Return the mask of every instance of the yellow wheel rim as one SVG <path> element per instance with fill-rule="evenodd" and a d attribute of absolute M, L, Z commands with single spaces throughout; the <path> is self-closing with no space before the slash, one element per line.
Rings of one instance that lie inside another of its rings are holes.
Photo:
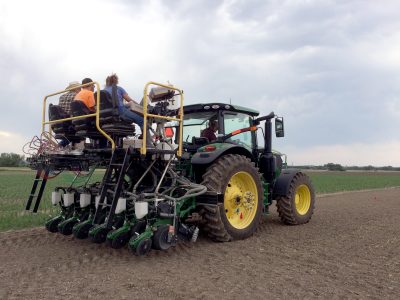
<path fill-rule="evenodd" d="M 309 189 L 307 185 L 301 184 L 303 185 L 298 186 L 296 190 L 295 197 L 295 206 L 297 211 L 299 215 L 304 215 L 308 212 L 311 205 L 311 194 Z"/>
<path fill-rule="evenodd" d="M 224 194 L 224 207 L 226 216 L 230 224 L 237 229 L 243 229 L 249 226 L 253 221 L 257 211 L 258 203 L 258 195 L 257 186 L 252 176 L 246 172 L 242 171 L 233 175 L 229 181 Z"/>

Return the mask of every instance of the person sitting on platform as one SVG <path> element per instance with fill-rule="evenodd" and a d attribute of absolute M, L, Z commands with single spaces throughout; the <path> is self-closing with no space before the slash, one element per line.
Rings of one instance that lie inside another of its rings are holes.
<path fill-rule="evenodd" d="M 80 89 L 80 87 L 77 87 L 81 84 L 77 81 L 73 81 L 72 83 L 71 81 L 66 89 L 66 90 L 70 89 L 69 91 L 60 96 L 59 101 L 59 105 L 70 117 L 71 113 L 70 103 L 74 100 L 75 96 L 79 93 Z"/>
<path fill-rule="evenodd" d="M 133 111 L 127 106 L 124 103 L 124 99 L 128 102 L 132 102 L 137 104 L 137 102 L 132 99 L 125 90 L 123 87 L 118 86 L 118 77 L 116 74 L 112 74 L 106 78 L 106 83 L 105 90 L 112 95 L 112 89 L 115 84 L 117 91 L 116 89 L 118 100 L 118 108 L 121 119 L 127 122 L 136 123 L 141 129 L 143 132 L 143 117 L 139 114 Z"/>
<path fill-rule="evenodd" d="M 82 87 L 81 91 L 75 96 L 74 100 L 78 100 L 84 102 L 85 105 L 93 112 L 95 111 L 95 107 L 94 90 L 94 84 L 90 85 L 89 85 Z M 82 84 L 87 84 L 93 82 L 91 78 L 86 78 L 82 80 Z"/>

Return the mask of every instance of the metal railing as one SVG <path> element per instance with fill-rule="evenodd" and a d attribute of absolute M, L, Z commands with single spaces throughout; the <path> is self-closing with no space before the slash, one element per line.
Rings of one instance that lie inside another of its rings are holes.
<path fill-rule="evenodd" d="M 51 134 L 51 124 L 60 123 L 66 121 L 86 118 L 91 117 L 95 117 L 96 121 L 96 127 L 99 132 L 111 142 L 112 151 L 116 148 L 114 140 L 105 132 L 101 129 L 100 122 L 100 86 L 98 82 L 90 82 L 92 83 L 83 84 L 75 87 L 50 94 L 45 96 L 43 101 L 42 122 L 42 135 L 45 131 L 45 126 L 49 124 L 49 131 Z M 147 151 L 146 143 L 147 135 L 147 122 L 148 118 L 153 118 L 164 119 L 170 121 L 175 121 L 179 123 L 179 136 L 177 152 L 176 156 L 181 157 L 182 153 L 183 118 L 183 90 L 176 87 L 155 82 L 150 81 L 145 86 L 143 100 L 143 130 L 142 134 L 143 138 L 140 150 L 141 155 L 146 155 Z M 92 85 L 95 85 L 97 94 L 96 97 L 96 109 L 94 113 L 79 116 L 71 117 L 49 121 L 46 121 L 47 98 L 70 91 L 80 87 L 84 87 Z M 148 93 L 148 88 L 150 85 L 154 85 L 177 91 L 180 98 L 180 105 L 178 117 L 170 117 L 147 113 Z"/>
<path fill-rule="evenodd" d="M 179 136 L 178 134 L 179 139 L 178 141 L 177 156 L 181 158 L 182 152 L 183 118 L 183 90 L 170 85 L 166 85 L 159 83 L 150 81 L 146 84 L 144 88 L 143 103 L 143 131 L 142 135 L 143 137 L 142 146 L 140 151 L 142 155 L 146 155 L 147 151 L 147 119 L 152 118 L 164 119 L 170 121 L 177 121 L 179 124 Z M 179 114 L 177 118 L 152 114 L 147 112 L 148 105 L 147 107 L 148 101 L 148 87 L 151 85 L 160 86 L 168 89 L 177 91 L 180 98 L 180 103 Z"/>
<path fill-rule="evenodd" d="M 49 132 L 51 132 L 51 124 L 60 123 L 66 121 L 86 118 L 91 117 L 96 117 L 96 127 L 99 132 L 111 142 L 111 146 L 113 151 L 115 148 L 115 142 L 106 132 L 101 129 L 100 124 L 100 86 L 98 82 L 92 82 L 90 83 L 84 84 L 68 89 L 53 93 L 45 96 L 43 101 L 42 120 L 42 135 L 45 131 L 45 126 L 49 124 Z M 97 94 L 96 97 L 96 109 L 94 113 L 78 116 L 61 119 L 54 120 L 50 121 L 46 121 L 46 107 L 47 107 L 46 103 L 48 98 L 57 95 L 76 89 L 82 87 L 90 86 L 91 85 L 95 85 Z"/>

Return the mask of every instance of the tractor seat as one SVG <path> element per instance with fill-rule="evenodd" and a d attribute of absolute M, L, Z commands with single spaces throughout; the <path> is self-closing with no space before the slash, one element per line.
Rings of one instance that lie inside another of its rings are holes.
<path fill-rule="evenodd" d="M 76 131 L 71 121 L 72 120 L 66 121 L 65 121 L 58 123 L 52 124 L 51 126 L 52 130 L 55 134 L 55 138 L 57 139 L 61 139 L 66 138 L 70 141 L 73 142 L 78 142 L 82 139 L 81 138 L 75 136 L 76 132 Z M 50 103 L 49 106 L 49 120 L 52 121 L 63 119 L 70 117 L 70 115 L 65 112 L 63 108 L 58 105 L 54 105 Z"/>
<path fill-rule="evenodd" d="M 115 136 L 126 137 L 124 136 L 134 135 L 135 131 L 135 126 L 130 123 L 125 121 L 120 118 L 118 106 L 116 96 L 114 101 L 113 97 L 106 91 L 101 89 L 100 94 L 100 118 L 101 128 L 106 132 Z M 97 91 L 95 94 L 95 99 L 97 96 Z"/>
<path fill-rule="evenodd" d="M 72 120 L 72 124 L 73 124 L 76 131 L 76 136 L 87 137 L 93 139 L 97 139 L 103 137 L 97 129 L 95 124 L 96 120 L 94 116 L 92 117 L 87 117 L 85 118 Z M 93 112 L 87 108 L 83 101 L 76 100 L 71 102 L 71 112 L 74 117 L 83 115 L 92 114 Z"/>

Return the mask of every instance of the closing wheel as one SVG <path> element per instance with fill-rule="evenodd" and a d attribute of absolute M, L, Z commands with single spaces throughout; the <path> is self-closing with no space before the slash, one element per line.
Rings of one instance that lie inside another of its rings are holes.
<path fill-rule="evenodd" d="M 141 240 L 137 246 L 135 250 L 135 255 L 139 256 L 143 256 L 148 254 L 150 252 L 152 245 L 152 240 L 148 238 Z"/>
<path fill-rule="evenodd" d="M 263 203 L 263 187 L 258 170 L 251 161 L 247 157 L 240 155 L 229 154 L 220 158 L 209 167 L 204 175 L 202 184 L 207 186 L 208 190 L 215 191 L 224 195 L 224 202 L 216 206 L 206 205 L 204 216 L 207 222 L 205 228 L 210 238 L 216 241 L 228 241 L 247 238 L 254 233 L 262 217 Z"/>
<path fill-rule="evenodd" d="M 293 178 L 290 184 L 289 189 L 287 195 L 279 197 L 277 200 L 277 207 L 279 215 L 282 221 L 286 224 L 293 225 L 297 225 L 307 223 L 311 218 L 314 210 L 315 202 L 315 192 L 310 180 L 308 176 L 302 172 L 298 172 Z"/>
<path fill-rule="evenodd" d="M 157 250 L 166 250 L 170 248 L 172 244 L 168 243 L 168 237 L 169 225 L 162 225 L 158 227 L 152 238 L 153 242 L 153 248 Z"/>

